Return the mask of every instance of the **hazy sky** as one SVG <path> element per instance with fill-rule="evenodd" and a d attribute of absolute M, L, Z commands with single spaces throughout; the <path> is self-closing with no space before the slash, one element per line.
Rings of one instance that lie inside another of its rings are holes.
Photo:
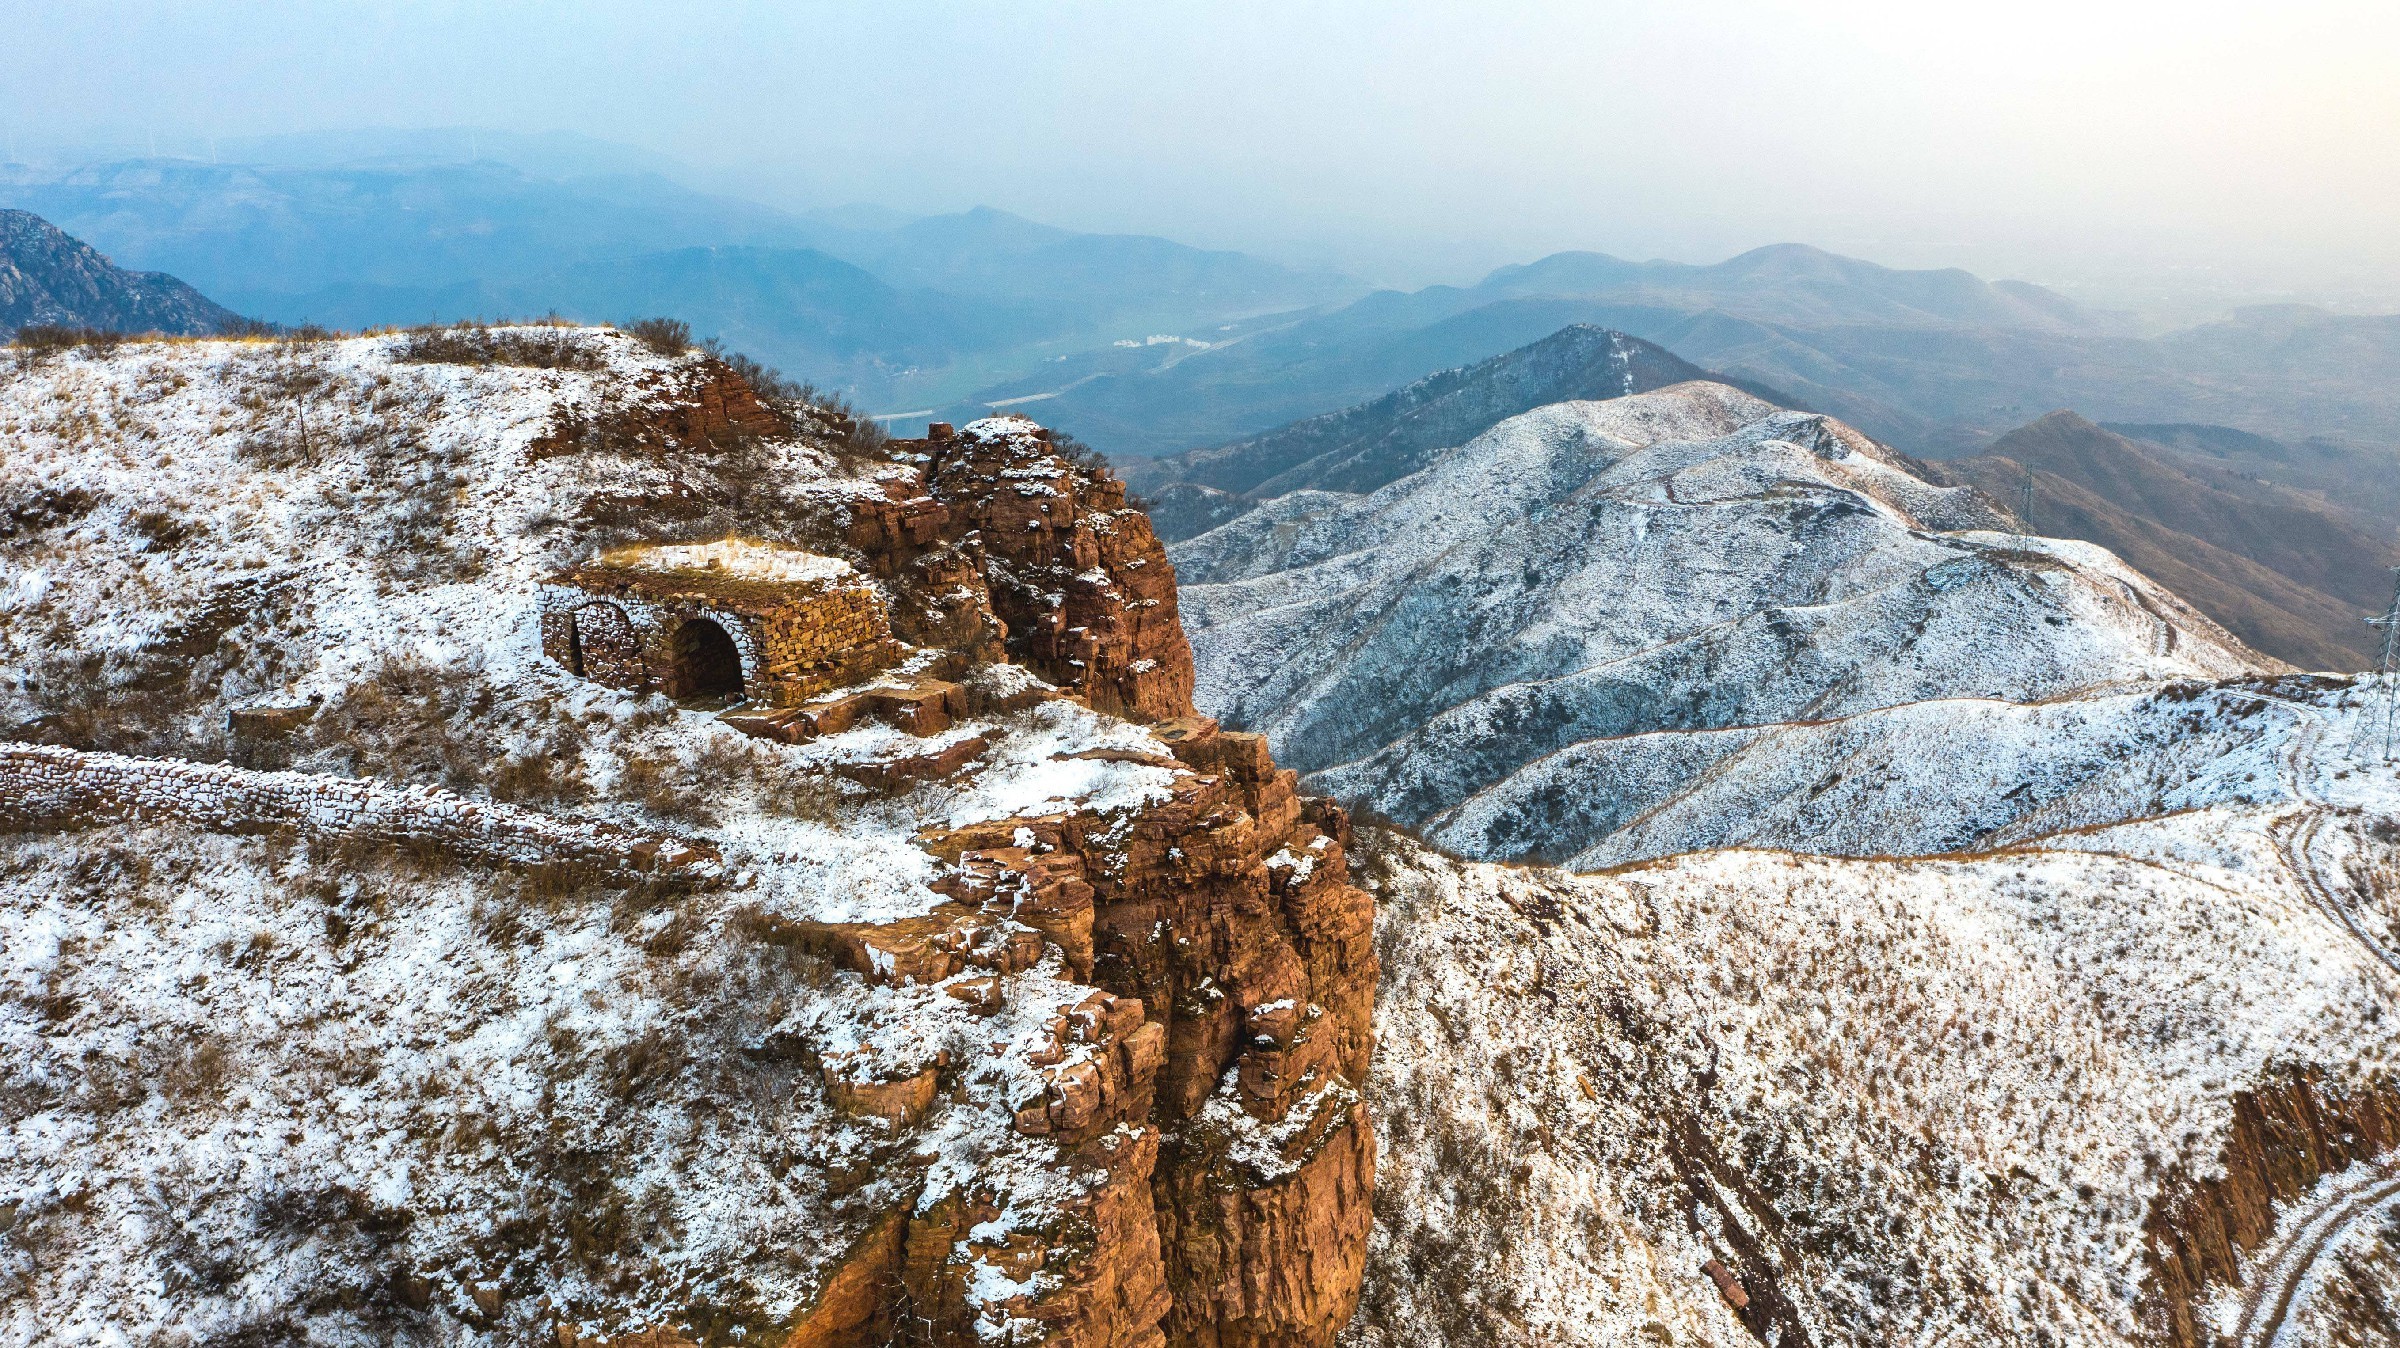
<path fill-rule="evenodd" d="M 583 132 L 689 161 L 718 186 L 801 207 L 870 201 L 921 212 L 988 203 L 1072 227 L 1135 230 L 1337 264 L 1384 281 L 1464 280 L 1490 265 L 1569 246 L 1700 261 L 1791 238 L 1902 265 L 1956 264 L 2125 296 L 2168 287 L 2400 304 L 2400 5 L 2335 3 L 1776 3 L 970 4 L 741 5 L 509 4 L 30 4 L 13 5 L 0 55 L 0 151 L 103 139 L 188 153 L 205 138 L 331 127 L 472 125 Z"/>

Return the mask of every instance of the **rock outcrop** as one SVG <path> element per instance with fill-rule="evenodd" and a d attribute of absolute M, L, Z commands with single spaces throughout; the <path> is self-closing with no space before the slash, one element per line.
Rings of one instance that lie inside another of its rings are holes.
<path fill-rule="evenodd" d="M 653 1348 L 1003 1342 L 1103 1348 L 1325 1348 L 1348 1321 L 1362 1286 L 1376 1149 L 1362 1091 L 1373 1050 L 1373 904 L 1349 879 L 1343 811 L 1302 797 L 1261 740 L 1195 715 L 1172 567 L 1110 473 L 1055 451 L 1033 423 L 1002 417 L 873 456 L 822 411 L 761 396 L 731 364 L 606 332 L 541 329 L 430 355 L 405 334 L 289 344 L 159 343 L 13 367 L 9 408 L 67 406 L 44 389 L 159 388 L 120 441 L 28 416 L 45 490 L 93 515 L 113 474 L 131 469 L 198 516 L 245 492 L 309 506 L 266 516 L 310 567 L 305 618 L 234 597 L 240 552 L 197 525 L 168 558 L 156 524 L 16 536 L 30 570 L 78 556 L 48 597 L 60 633 L 87 631 L 137 573 L 170 633 L 180 613 L 262 609 L 241 639 L 242 682 L 177 655 L 192 721 L 295 772 L 30 748 L 0 767 L 6 945 L 57 951 L 0 988 L 0 1020 L 31 1015 L 62 1126 L 0 1158 L 0 1197 L 42 1267 L 0 1259 L 0 1325 L 108 1322 L 133 1341 L 234 1335 Z M 148 1088 L 78 1089 L 101 1037 L 133 1023 L 145 1037 L 123 1081 L 174 1078 L 174 1101 L 129 1114 Z M 315 452 L 292 460 L 266 441 L 296 367 L 309 377 Z M 282 1138 L 277 1172 L 221 1182 L 216 1137 Z M 225 1278 L 145 1302 L 145 1287 L 205 1245 Z M 146 858 L 182 852 L 206 859 L 205 922 L 164 901 L 192 877 Z M 449 485 L 357 486 L 389 464 L 433 459 Z M 297 1192 L 323 1196 L 263 1240 L 255 1214 Z M 818 674 L 840 686 L 779 699 L 768 684 Z M 46 1186 L 71 1147 L 89 1188 Z M 267 1012 L 279 990 L 309 990 L 306 1016 Z M 186 952 L 213 972 L 151 988 Z M 289 1086 L 319 1063 L 356 1089 Z M 164 1202 L 176 1231 L 126 1218 Z M 0 633 L 12 653 L 37 635 L 13 619 Z M 268 408 L 254 437 L 227 408 Z M 0 700 L 32 707 L 30 677 Z"/>
<path fill-rule="evenodd" d="M 1061 1032 L 1111 1049 L 1054 1076 L 1044 1101 L 1018 1112 L 1017 1130 L 1074 1147 L 1077 1163 L 1107 1170 L 1081 1228 L 1090 1244 L 1066 1290 L 1020 1310 L 1066 1344 L 1136 1344 L 1271 1345 L 1329 1344 L 1356 1305 L 1371 1214 L 1374 1137 L 1357 1091 L 1370 1065 L 1375 977 L 1371 899 L 1347 880 L 1348 819 L 1338 807 L 1297 794 L 1295 773 L 1276 767 L 1261 736 L 1226 732 L 1191 710 L 1192 664 L 1176 612 L 1174 573 L 1146 520 L 1107 471 L 1067 463 L 1032 422 L 1005 417 L 897 447 L 924 475 L 886 476 L 886 500 L 859 506 L 849 535 L 879 574 L 905 582 L 899 610 L 920 614 L 919 636 L 978 637 L 1004 623 L 1009 650 L 1098 709 L 1152 721 L 1174 781 L 1167 799 L 1127 819 L 1072 813 L 925 831 L 922 845 L 950 864 L 951 904 L 931 915 L 890 924 L 809 924 L 792 935 L 872 980 L 936 981 L 967 971 L 1012 972 L 1039 953 L 1000 934 L 1006 918 L 1038 929 L 1098 991 Z M 981 1217 L 937 1208 L 907 1220 L 908 1269 L 940 1269 L 915 1251 L 944 1248 Z M 910 1304 L 964 1307 L 959 1298 L 925 1286 Z M 1150 1209 L 1136 1213 L 1127 1194 L 1146 1185 Z"/>
<path fill-rule="evenodd" d="M 1030 1055 L 1043 1089 L 1015 1112 L 1016 1133 L 1057 1145 L 1069 1194 L 1037 1239 L 1018 1231 L 1003 1250 L 974 1234 L 998 1215 L 997 1199 L 948 1196 L 897 1206 L 860 1241 L 792 1330 L 792 1344 L 878 1343 L 902 1317 L 939 1341 L 971 1341 L 978 1324 L 1040 1325 L 1044 1343 L 1116 1347 L 1174 1342 L 1220 1347 L 1330 1344 L 1357 1304 L 1371 1217 L 1374 1135 L 1358 1092 L 1370 1064 L 1375 973 L 1371 899 L 1347 881 L 1348 818 L 1330 803 L 1302 798 L 1259 736 L 1225 732 L 1192 709 L 1193 670 L 1164 548 L 1111 472 L 1061 456 L 1034 422 L 1007 416 L 894 444 L 876 494 L 851 501 L 844 541 L 894 593 L 889 630 L 914 649 L 907 664 L 943 680 L 1012 657 L 1034 671 L 1094 709 L 1149 723 L 1162 751 L 1140 761 L 1173 774 L 1165 797 L 1131 814 L 1076 810 L 922 830 L 917 841 L 945 865 L 940 908 L 888 922 L 780 922 L 775 934 L 881 987 L 933 985 L 987 1015 L 1050 948 L 1091 992 Z M 818 1063 L 835 1108 L 902 1133 L 927 1116 L 969 1063 L 908 1066 L 828 1053 Z M 576 432 L 686 446 L 713 435 L 649 415 L 639 428 Z M 970 1295 L 970 1271 L 998 1265 L 1034 1292 L 1000 1300 Z M 983 742 L 964 740 L 945 758 L 899 776 L 942 776 L 974 760 Z M 890 776 L 917 758 L 839 770 Z M 790 742 L 791 727 L 742 727 Z"/>
<path fill-rule="evenodd" d="M 2273 1270 L 2260 1266 L 2255 1256 L 2278 1229 L 2279 1208 L 2303 1201 L 2328 1175 L 2387 1156 L 2400 1142 L 2400 1094 L 2386 1088 L 2346 1092 L 2330 1088 L 2320 1072 L 2296 1069 L 2235 1095 L 2217 1174 L 2203 1178 L 2180 1176 L 2170 1181 L 2152 1208 L 2145 1257 L 2150 1275 L 2143 1318 L 2157 1339 L 2176 1348 L 2206 1348 L 2220 1339 L 2205 1319 L 2205 1302 L 2213 1286 L 2243 1288 L 2252 1297 L 2277 1295 L 2264 1281 Z"/>
<path fill-rule="evenodd" d="M 922 456 L 924 489 L 950 513 L 952 530 L 975 538 L 984 557 L 994 608 L 1008 626 L 1010 653 L 1062 686 L 1078 692 L 1096 709 L 1151 721 L 1190 712 L 1193 686 L 1191 654 L 1180 623 L 1174 572 L 1145 514 L 1126 505 L 1126 488 L 1106 468 L 1073 464 L 1050 449 L 1047 431 L 1022 417 L 995 417 L 903 446 L 903 452 Z"/>

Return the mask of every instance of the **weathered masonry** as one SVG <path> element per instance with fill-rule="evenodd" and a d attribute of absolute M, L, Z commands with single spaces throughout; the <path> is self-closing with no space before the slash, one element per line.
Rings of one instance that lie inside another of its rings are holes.
<path fill-rule="evenodd" d="M 575 673 L 611 687 L 659 691 L 676 700 L 719 697 L 790 707 L 827 690 L 859 681 L 895 663 L 903 648 L 892 638 L 884 602 L 875 586 L 838 558 L 738 539 L 703 544 L 641 545 L 615 550 L 551 578 L 541 589 L 541 638 L 545 655 Z"/>

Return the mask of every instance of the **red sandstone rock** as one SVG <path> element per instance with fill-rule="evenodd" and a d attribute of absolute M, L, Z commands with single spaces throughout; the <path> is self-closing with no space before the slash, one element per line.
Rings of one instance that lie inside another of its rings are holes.
<path fill-rule="evenodd" d="M 1022 419 L 994 418 L 953 437 L 909 443 L 927 456 L 926 491 L 952 514 L 952 531 L 975 531 L 991 564 L 985 569 L 994 609 L 1008 628 L 1010 649 L 1056 684 L 1079 691 L 1095 708 L 1149 721 L 1191 714 L 1191 655 L 1180 625 L 1173 571 L 1145 515 L 1125 506 L 1125 486 L 1104 470 L 1071 465 L 1037 435 L 1039 428 Z"/>
<path fill-rule="evenodd" d="M 2142 1319 L 2153 1337 L 2176 1348 L 2204 1348 L 2218 1341 L 2204 1314 L 2203 1300 L 2209 1284 L 2242 1287 L 2246 1256 L 2274 1234 L 2277 1206 L 2305 1196 L 2322 1176 L 2386 1153 L 2400 1143 L 2400 1092 L 2387 1087 L 2343 1095 L 2329 1091 L 2316 1071 L 2294 1070 L 2285 1078 L 2233 1097 L 2233 1120 L 2220 1157 L 2221 1174 L 2208 1179 L 2173 1178 L 2164 1186 L 2145 1225 L 2148 1238 Z"/>
<path fill-rule="evenodd" d="M 737 724 L 780 740 L 836 733 L 873 714 L 926 734 L 967 711 L 948 680 L 1005 650 L 1095 708 L 1149 721 L 1171 755 L 1134 755 L 1175 772 L 1168 799 L 1122 819 L 1068 813 L 925 832 L 921 844 L 950 868 L 937 886 L 953 900 L 925 916 L 887 924 L 766 923 L 872 982 L 952 982 L 949 995 L 997 1010 L 1005 976 L 1032 967 L 1047 945 L 1094 993 L 1057 1020 L 1027 1062 L 1043 1071 L 1040 1095 L 1018 1107 L 1016 1130 L 1063 1148 L 1059 1165 L 1089 1184 L 1048 1229 L 981 1244 L 971 1233 L 997 1213 L 969 1192 L 894 1211 L 862 1241 L 787 1342 L 816 1345 L 884 1342 L 904 1304 L 916 1333 L 941 1344 L 974 1342 L 962 1278 L 978 1260 L 1051 1289 L 1005 1307 L 1056 1344 L 1127 1348 L 1329 1345 L 1357 1303 L 1371 1219 L 1374 1137 L 1355 1089 L 1370 1066 L 1375 969 L 1371 900 L 1347 881 L 1348 820 L 1337 807 L 1302 798 L 1258 736 L 1226 732 L 1191 708 L 1192 669 L 1165 551 L 1113 476 L 1059 457 L 1031 422 L 1001 420 L 895 447 L 904 466 L 853 507 L 846 538 L 889 590 L 892 635 L 945 653 L 940 682 L 908 693 L 863 689 Z M 825 1063 L 826 1090 L 842 1109 L 905 1122 L 940 1097 L 937 1073 L 882 1080 L 867 1063 Z M 1281 1140 L 1281 1161 L 1261 1171 L 1235 1156 L 1235 1133 L 1265 1129 Z M 955 749 L 949 761 L 845 767 L 878 783 L 964 766 Z"/>

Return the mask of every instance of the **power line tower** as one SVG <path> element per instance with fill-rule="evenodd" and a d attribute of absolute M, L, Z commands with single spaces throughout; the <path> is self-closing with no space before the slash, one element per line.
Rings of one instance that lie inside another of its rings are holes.
<path fill-rule="evenodd" d="M 2400 567 L 2395 567 L 2395 594 L 2390 606 L 2383 614 L 2363 620 L 2369 625 L 2383 629 L 2384 639 L 2380 668 L 2385 716 L 2383 761 L 2391 762 L 2396 716 L 2400 716 Z"/>
<path fill-rule="evenodd" d="M 2023 489 L 2023 507 L 2020 515 L 2029 533 L 2033 531 L 2033 509 L 2035 490 L 2035 478 L 2033 469 L 2028 464 Z"/>

